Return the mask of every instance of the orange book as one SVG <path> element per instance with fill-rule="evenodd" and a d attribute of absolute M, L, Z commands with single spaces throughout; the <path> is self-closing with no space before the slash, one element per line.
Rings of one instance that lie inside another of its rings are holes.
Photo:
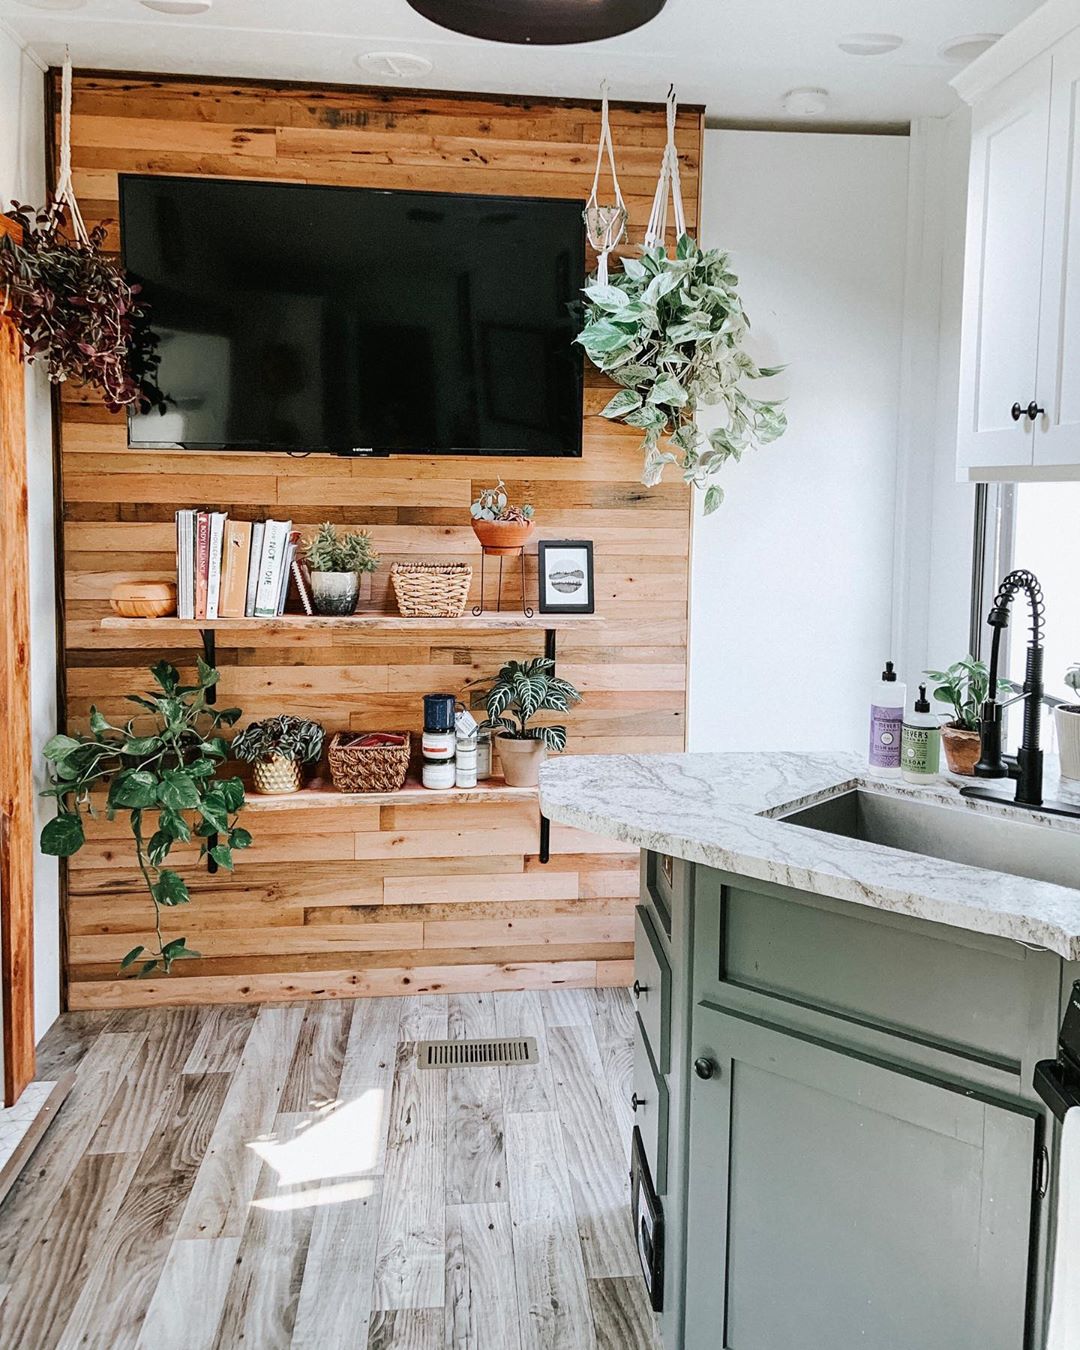
<path fill-rule="evenodd" d="M 226 521 L 223 546 L 221 597 L 218 610 L 220 617 L 244 618 L 252 528 L 250 522 L 231 520 Z"/>

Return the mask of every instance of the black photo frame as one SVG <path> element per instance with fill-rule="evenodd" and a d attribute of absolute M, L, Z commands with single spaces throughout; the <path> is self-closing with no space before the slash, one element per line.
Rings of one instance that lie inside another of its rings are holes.
<path fill-rule="evenodd" d="M 538 571 L 539 613 L 544 614 L 593 614 L 595 610 L 593 544 L 592 540 L 540 540 L 538 546 Z M 581 580 L 575 585 L 570 584 L 580 572 Z M 561 571 L 563 575 L 562 583 L 557 578 Z"/>

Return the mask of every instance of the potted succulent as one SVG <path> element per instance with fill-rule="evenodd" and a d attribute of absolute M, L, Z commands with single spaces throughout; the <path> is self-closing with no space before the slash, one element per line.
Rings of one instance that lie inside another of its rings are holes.
<path fill-rule="evenodd" d="M 315 721 L 289 715 L 280 715 L 263 721 L 252 723 L 232 740 L 231 753 L 239 760 L 252 764 L 255 791 L 265 794 L 279 794 L 295 792 L 301 787 L 301 766 L 318 760 L 322 752 L 325 730 Z"/>
<path fill-rule="evenodd" d="M 328 522 L 321 525 L 315 535 L 304 543 L 304 560 L 309 571 L 313 606 L 319 615 L 352 615 L 358 602 L 362 574 L 373 572 L 379 566 L 379 555 L 372 547 L 370 536 L 362 530 L 339 536 L 334 525 Z"/>
<path fill-rule="evenodd" d="M 942 671 L 928 670 L 924 672 L 935 684 L 934 699 L 951 706 L 953 717 L 942 726 L 942 739 L 950 772 L 962 776 L 972 776 L 980 754 L 979 720 L 981 708 L 989 693 L 989 674 L 986 664 L 968 655 Z M 1005 680 L 998 680 L 998 692 L 1008 692 L 1011 688 Z"/>
<path fill-rule="evenodd" d="M 1055 709 L 1055 719 L 1058 741 L 1061 774 L 1063 778 L 1080 779 L 1080 703 L 1061 703 Z M 1075 663 L 1065 674 L 1065 684 L 1080 698 L 1080 663 Z"/>
<path fill-rule="evenodd" d="M 472 527 L 485 552 L 499 557 L 517 553 L 528 541 L 535 529 L 534 508 L 530 505 L 517 506 L 509 503 L 504 483 L 500 479 L 495 487 L 483 490 L 471 507 Z"/>
<path fill-rule="evenodd" d="M 523 663 L 511 661 L 502 667 L 495 682 L 486 694 L 487 721 L 482 726 L 495 733 L 505 780 L 509 786 L 535 786 L 538 782 L 539 770 L 548 750 L 563 751 L 566 743 L 566 727 L 559 725 L 530 726 L 529 722 L 538 713 L 546 711 L 567 712 L 572 704 L 581 701 L 581 695 L 572 684 L 555 676 L 553 659 L 542 657 Z"/>

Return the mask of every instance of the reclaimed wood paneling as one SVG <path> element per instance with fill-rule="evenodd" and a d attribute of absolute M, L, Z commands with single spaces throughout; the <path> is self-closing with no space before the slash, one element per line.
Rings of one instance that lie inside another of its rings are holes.
<path fill-rule="evenodd" d="M 87 1008 L 453 991 L 520 990 L 628 982 L 637 865 L 611 841 L 553 827 L 551 862 L 539 865 L 537 803 L 508 795 L 497 800 L 406 799 L 390 805 L 315 799 L 248 814 L 255 845 L 232 876 L 208 876 L 180 853 L 194 896 L 191 908 L 165 915 L 165 929 L 204 953 L 168 979 L 119 980 L 116 960 L 146 935 L 150 915 L 120 822 L 102 822 L 68 870 L 69 1005 Z M 599 418 L 609 387 L 591 370 L 587 376 L 583 456 L 578 460 L 395 457 L 374 462 L 238 453 L 158 453 L 127 449 L 124 424 L 80 390 L 65 390 L 62 421 L 67 707 L 71 726 L 84 726 L 91 703 L 116 716 L 160 655 L 191 671 L 194 634 L 101 626 L 110 589 L 122 577 L 167 578 L 173 573 L 173 513 L 179 505 L 207 504 L 245 519 L 287 514 L 303 529 L 327 519 L 370 530 L 384 560 L 362 608 L 393 614 L 388 565 L 396 559 L 478 559 L 467 508 L 480 486 L 502 475 L 512 495 L 535 503 L 542 538 L 583 537 L 595 541 L 597 622 L 559 633 L 559 667 L 587 696 L 569 719 L 573 753 L 683 749 L 690 500 L 681 484 L 642 488 L 637 433 Z M 587 197 L 600 115 L 596 104 L 80 73 L 75 77 L 72 134 L 75 183 L 89 224 L 105 222 L 116 247 L 117 181 L 122 172 L 168 173 L 498 194 Z M 330 729 L 419 728 L 420 694 L 441 687 L 468 698 L 509 658 L 540 654 L 541 634 L 464 631 L 447 622 L 383 632 L 283 625 L 217 634 L 223 698 L 254 718 L 288 711 L 317 717 Z M 635 237 L 644 231 L 665 133 L 662 108 L 617 106 L 612 123 Z M 688 218 L 696 224 L 702 116 L 684 110 L 678 132 Z M 528 587 L 536 592 L 536 553 L 528 559 Z"/>

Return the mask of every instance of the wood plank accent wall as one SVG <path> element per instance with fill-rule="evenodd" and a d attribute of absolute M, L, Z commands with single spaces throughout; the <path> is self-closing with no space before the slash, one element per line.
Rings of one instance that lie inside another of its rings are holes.
<path fill-rule="evenodd" d="M 412 805 L 343 805 L 250 813 L 255 843 L 230 878 L 186 867 L 195 894 L 192 908 L 168 915 L 167 929 L 204 953 L 168 979 L 117 980 L 117 958 L 147 935 L 148 907 L 120 825 L 103 822 L 69 868 L 67 907 L 69 1003 L 74 1008 L 629 982 L 637 860 L 605 840 L 553 826 L 551 863 L 539 864 L 536 802 L 443 802 Z M 99 627 L 113 583 L 123 577 L 167 578 L 173 571 L 173 510 L 206 503 L 247 519 L 275 513 L 308 528 L 325 519 L 370 529 L 385 562 L 363 607 L 393 613 L 386 568 L 393 559 L 478 558 L 467 509 L 479 486 L 501 474 L 514 498 L 535 503 L 541 537 L 594 539 L 598 624 L 560 633 L 559 667 L 586 695 L 570 719 L 572 753 L 683 749 L 690 502 L 681 483 L 642 488 L 637 434 L 598 417 L 610 388 L 592 372 L 587 380 L 584 454 L 580 460 L 397 457 L 373 462 L 247 454 L 148 453 L 126 449 L 124 423 L 76 391 L 64 398 L 62 424 L 67 709 L 71 725 L 84 725 L 91 702 L 119 717 L 124 693 L 143 686 L 140 668 L 163 655 L 190 670 L 191 648 L 161 647 L 155 633 L 107 633 Z M 79 73 L 74 80 L 73 179 L 88 222 L 116 218 L 118 173 L 151 172 L 518 195 L 588 196 L 599 124 L 597 104 Z M 256 717 L 284 711 L 313 715 L 331 728 L 419 728 L 421 693 L 484 683 L 506 657 L 540 654 L 542 635 L 459 634 L 447 621 L 424 633 L 377 637 L 314 632 L 281 637 L 252 630 L 241 645 L 218 644 L 223 700 Z M 644 231 L 665 134 L 662 108 L 617 106 L 611 118 L 636 238 Z M 678 127 L 688 218 L 696 224 L 702 114 L 683 110 Z"/>

